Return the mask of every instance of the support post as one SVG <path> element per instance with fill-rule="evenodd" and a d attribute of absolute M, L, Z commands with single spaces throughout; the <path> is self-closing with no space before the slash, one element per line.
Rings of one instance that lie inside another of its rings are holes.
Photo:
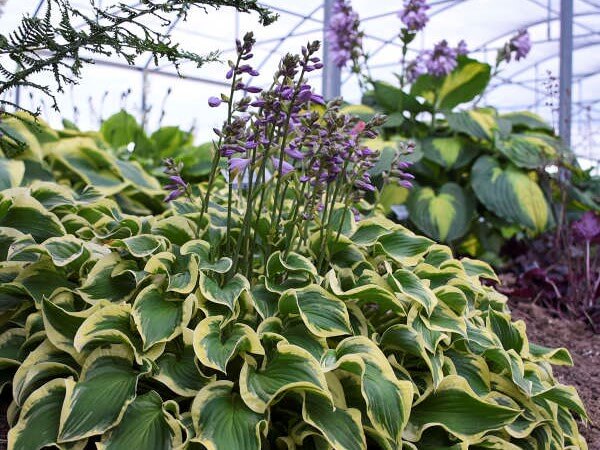
<path fill-rule="evenodd" d="M 572 107 L 572 81 L 573 35 L 573 0 L 561 0 L 560 21 L 561 28 L 560 37 L 560 71 L 559 116 L 559 134 L 565 146 L 570 147 L 571 143 Z"/>
<path fill-rule="evenodd" d="M 322 74 L 322 89 L 325 100 L 330 100 L 341 95 L 341 70 L 338 68 L 333 60 L 330 49 L 330 43 L 328 39 L 326 30 L 331 18 L 334 2 L 336 0 L 324 0 L 324 11 L 323 34 L 323 60 L 324 66 Z"/>

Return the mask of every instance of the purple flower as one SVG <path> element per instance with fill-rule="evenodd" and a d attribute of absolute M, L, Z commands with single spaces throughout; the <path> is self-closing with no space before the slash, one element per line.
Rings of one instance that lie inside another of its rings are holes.
<path fill-rule="evenodd" d="M 406 0 L 404 3 L 404 9 L 399 12 L 398 15 L 403 23 L 409 31 L 420 31 L 425 27 L 429 19 L 426 12 L 430 7 L 426 4 L 426 0 Z"/>
<path fill-rule="evenodd" d="M 457 65 L 457 51 L 449 46 L 447 40 L 443 40 L 436 44 L 425 64 L 429 74 L 439 77 L 447 75 L 455 69 Z"/>
<path fill-rule="evenodd" d="M 230 172 L 234 174 L 238 174 L 242 172 L 247 168 L 250 163 L 250 159 L 248 158 L 230 158 L 228 162 Z"/>
<path fill-rule="evenodd" d="M 289 163 L 285 161 L 281 162 L 278 158 L 272 157 L 271 159 L 273 164 L 277 171 L 279 168 L 281 163 L 281 175 L 284 176 L 293 171 L 294 167 Z"/>
<path fill-rule="evenodd" d="M 467 43 L 464 41 L 466 40 L 460 40 L 456 48 L 456 53 L 459 55 L 466 55 L 470 52 L 468 50 Z"/>
<path fill-rule="evenodd" d="M 427 74 L 427 68 L 424 60 L 421 53 L 417 58 L 409 63 L 406 68 L 406 77 L 409 82 L 413 82 L 422 75 Z"/>
<path fill-rule="evenodd" d="M 210 96 L 208 100 L 208 103 L 210 107 L 217 107 L 221 104 L 222 100 L 219 98 L 214 96 Z"/>
<path fill-rule="evenodd" d="M 592 211 L 587 211 L 580 219 L 572 223 L 572 229 L 576 237 L 584 241 L 590 242 L 595 239 L 600 237 L 600 218 L 597 214 Z"/>
<path fill-rule="evenodd" d="M 168 203 L 169 202 L 178 198 L 182 195 L 184 194 L 184 192 L 180 190 L 173 190 L 175 191 L 171 191 L 164 199 L 164 202 Z"/>
<path fill-rule="evenodd" d="M 529 34 L 526 29 L 521 29 L 515 36 L 511 38 L 510 42 L 511 50 L 514 50 L 515 54 L 515 59 L 518 61 L 525 58 L 529 53 L 532 47 Z"/>
<path fill-rule="evenodd" d="M 516 61 L 523 59 L 529 54 L 532 46 L 529 34 L 526 29 L 520 29 L 504 46 L 498 53 L 498 61 L 504 60 L 509 63 L 513 57 L 513 52 Z"/>
<path fill-rule="evenodd" d="M 359 16 L 352 8 L 349 2 L 345 0 L 336 0 L 333 6 L 332 16 L 327 26 L 326 33 L 326 37 L 329 42 L 333 60 L 337 67 L 345 67 L 350 60 L 357 61 L 362 54 L 362 39 L 363 33 L 359 30 L 360 24 Z"/>

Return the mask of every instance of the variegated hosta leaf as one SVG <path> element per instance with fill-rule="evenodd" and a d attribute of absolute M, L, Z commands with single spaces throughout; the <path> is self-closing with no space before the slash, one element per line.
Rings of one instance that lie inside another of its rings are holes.
<path fill-rule="evenodd" d="M 109 431 L 97 448 L 101 450 L 120 450 L 149 449 L 154 448 L 164 450 L 169 450 L 177 448 L 182 444 L 182 428 L 177 419 L 178 407 L 176 403 L 171 401 L 163 403 L 161 398 L 155 391 L 151 391 L 146 394 L 137 397 L 127 408 L 123 417 L 117 426 Z"/>
<path fill-rule="evenodd" d="M 489 109 L 473 109 L 473 110 L 450 113 L 446 114 L 446 118 L 451 129 L 468 135 L 476 139 L 491 140 L 498 126 L 494 112 Z"/>
<path fill-rule="evenodd" d="M 80 440 L 86 437 L 102 434 L 120 422 L 128 405 L 135 399 L 138 379 L 144 373 L 133 368 L 133 353 L 124 346 L 112 346 L 107 349 L 101 347 L 89 355 L 83 367 L 80 379 L 76 382 L 72 380 L 66 380 L 66 394 L 61 414 L 60 427 L 58 442 L 62 443 Z"/>
<path fill-rule="evenodd" d="M 466 194 L 460 186 L 454 183 L 447 183 L 441 187 L 437 194 L 431 187 L 415 187 L 411 192 L 408 203 L 410 220 L 423 232 L 437 241 L 450 242 L 462 237 L 469 229 L 474 212 L 474 203 L 472 198 Z"/>
<path fill-rule="evenodd" d="M 150 285 L 141 291 L 135 299 L 131 313 L 143 342 L 145 351 L 157 343 L 169 341 L 182 332 L 189 322 L 192 315 L 195 300 L 195 296 L 191 294 L 183 301 L 176 298 L 169 298 L 167 293 L 161 290 L 154 285 Z"/>
<path fill-rule="evenodd" d="M 307 392 L 304 394 L 303 417 L 305 421 L 320 431 L 334 449 L 339 450 L 366 450 L 366 441 L 363 429 L 360 421 L 361 417 L 359 411 L 355 409 L 347 409 L 335 408 L 327 396 L 317 392 Z"/>
<path fill-rule="evenodd" d="M 467 441 L 482 433 L 503 427 L 513 422 L 520 413 L 520 411 L 488 401 L 478 396 L 470 387 L 464 378 L 453 375 L 444 378 L 437 390 L 431 391 L 413 406 L 406 432 L 407 440 L 417 442 L 424 430 L 433 426 L 441 426 L 457 437 Z"/>
<path fill-rule="evenodd" d="M 281 297 L 279 304 L 279 311 L 281 315 L 295 314 L 299 314 L 310 332 L 319 337 L 327 337 L 338 336 L 351 333 L 351 327 L 348 312 L 344 302 L 317 285 L 311 285 L 302 289 L 286 291 Z"/>
<path fill-rule="evenodd" d="M 487 209 L 499 216 L 511 222 L 522 225 L 529 229 L 538 232 L 545 230 L 551 223 L 551 216 L 550 209 L 543 192 L 537 183 L 526 173 L 512 166 L 502 168 L 496 160 L 488 156 L 481 156 L 474 165 L 471 176 L 471 180 L 474 192 Z"/>
<path fill-rule="evenodd" d="M 228 324 L 223 324 L 224 320 L 224 316 L 212 316 L 204 319 L 198 324 L 194 332 L 193 339 L 193 346 L 197 357 L 203 365 L 220 371 L 226 373 L 227 363 L 236 355 L 241 352 L 247 352 L 257 354 L 264 354 L 264 350 L 255 331 L 247 325 L 242 323 Z"/>
<path fill-rule="evenodd" d="M 392 233 L 380 236 L 377 242 L 383 252 L 400 264 L 404 266 L 413 266 L 417 264 L 427 252 L 433 242 L 427 238 L 415 235 L 407 230 L 397 230 Z"/>
<path fill-rule="evenodd" d="M 150 234 L 141 234 L 126 238 L 120 241 L 119 244 L 124 246 L 130 254 L 138 258 L 149 256 L 158 251 L 166 249 L 164 241 Z"/>
<path fill-rule="evenodd" d="M 15 371 L 19 368 L 23 357 L 21 354 L 21 349 L 26 340 L 26 333 L 24 328 L 12 328 L 3 332 L 0 336 L 0 393 L 1 393 L 5 385 L 11 382 Z"/>
<path fill-rule="evenodd" d="M 476 157 L 479 152 L 472 142 L 463 137 L 455 136 L 450 137 L 437 137 L 425 139 L 422 144 L 425 158 L 435 162 L 449 170 L 462 167 L 467 164 Z"/>
<path fill-rule="evenodd" d="M 395 291 L 405 295 L 412 301 L 415 301 L 423 306 L 423 307 L 429 316 L 434 309 L 438 301 L 432 290 L 418 277 L 408 270 L 400 269 L 389 276 L 388 281 Z"/>
<path fill-rule="evenodd" d="M 99 301 L 106 300 L 116 303 L 125 301 L 132 297 L 135 291 L 136 282 L 131 273 L 125 272 L 117 276 L 113 276 L 113 272 L 120 261 L 119 255 L 115 253 L 110 253 L 101 259 L 95 264 L 82 285 L 77 291 L 86 302 L 93 304 Z"/>
<path fill-rule="evenodd" d="M 18 187 L 21 183 L 25 173 L 25 166 L 23 161 L 0 157 L 0 190 L 11 189 L 9 188 Z"/>
<path fill-rule="evenodd" d="M 514 164 L 519 167 L 527 169 L 541 169 L 556 162 L 559 156 L 555 148 L 551 146 L 544 140 L 533 135 L 521 134 L 511 134 L 509 138 L 505 140 L 501 139 L 496 139 L 496 145 L 499 151 L 503 154 Z"/>
<path fill-rule="evenodd" d="M 364 337 L 350 337 L 341 342 L 336 349 L 324 357 L 322 363 L 327 371 L 340 368 L 355 375 L 360 378 L 361 393 L 366 406 L 365 413 L 369 420 L 370 424 L 387 444 L 387 448 L 394 449 L 401 445 L 403 430 L 407 423 L 412 403 L 413 387 L 411 382 L 398 380 L 386 357 L 373 341 Z"/>
<path fill-rule="evenodd" d="M 195 398 L 191 409 L 194 428 L 196 436 L 193 440 L 202 444 L 207 448 L 217 450 L 230 450 L 234 449 L 247 450 L 261 450 L 261 436 L 266 430 L 268 418 L 262 414 L 256 413 L 247 407 L 240 396 L 232 391 L 233 382 L 227 381 L 216 381 L 204 387 Z"/>
<path fill-rule="evenodd" d="M 243 291 L 250 291 L 250 285 L 248 281 L 244 276 L 237 274 L 222 287 L 213 279 L 201 272 L 199 279 L 199 291 L 204 298 L 211 302 L 227 306 L 231 311 L 235 311 L 235 305 Z"/>
<path fill-rule="evenodd" d="M 240 391 L 245 404 L 253 410 L 259 413 L 264 413 L 277 396 L 289 390 L 327 390 L 327 382 L 318 361 L 307 351 L 297 346 L 280 342 L 275 349 L 266 355 L 267 362 L 260 367 L 255 361 L 248 356 L 240 374 Z"/>
<path fill-rule="evenodd" d="M 232 265 L 232 261 L 229 257 L 224 257 L 214 262 L 210 254 L 210 245 L 208 242 L 201 240 L 192 240 L 187 242 L 181 247 L 180 251 L 182 255 L 192 254 L 197 258 L 199 270 L 204 271 L 212 271 L 218 273 L 225 273 L 229 271 Z"/>
<path fill-rule="evenodd" d="M 204 375 L 200 370 L 198 366 L 193 346 L 193 332 L 188 329 L 184 329 L 182 335 L 175 340 L 169 343 L 162 354 L 155 362 L 157 369 L 153 376 L 154 379 L 158 380 L 178 395 L 186 397 L 194 397 L 200 389 L 210 382 L 215 380 L 215 376 L 209 377 Z"/>
<path fill-rule="evenodd" d="M 31 394 L 23 405 L 19 415 L 19 422 L 8 432 L 8 449 L 13 450 L 38 450 L 57 443 L 61 410 L 66 392 L 65 379 L 59 378 L 48 382 Z"/>

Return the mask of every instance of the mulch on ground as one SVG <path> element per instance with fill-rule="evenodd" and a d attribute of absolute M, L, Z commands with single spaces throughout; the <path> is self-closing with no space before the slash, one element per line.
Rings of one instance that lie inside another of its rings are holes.
<path fill-rule="evenodd" d="M 529 340 L 538 344 L 548 347 L 564 347 L 569 350 L 574 362 L 574 367 L 556 366 L 552 367 L 557 378 L 561 383 L 575 386 L 586 407 L 592 423 L 587 426 L 581 426 L 582 433 L 586 439 L 590 450 L 600 450 L 600 334 L 594 334 L 583 321 L 564 319 L 553 316 L 549 310 L 528 302 L 510 302 L 513 320 L 523 319 L 526 323 Z"/>

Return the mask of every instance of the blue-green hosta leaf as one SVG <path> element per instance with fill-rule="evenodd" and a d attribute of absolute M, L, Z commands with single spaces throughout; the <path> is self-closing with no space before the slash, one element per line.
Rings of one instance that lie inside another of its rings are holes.
<path fill-rule="evenodd" d="M 111 429 L 97 446 L 98 450 L 118 450 L 151 449 L 171 450 L 179 447 L 183 441 L 181 424 L 177 420 L 177 405 L 173 402 L 164 403 L 159 395 L 154 390 L 137 397 L 130 403 L 121 420 L 115 428 Z"/>
<path fill-rule="evenodd" d="M 0 157 L 0 191 L 20 186 L 25 173 L 25 166 L 23 161 Z"/>
<path fill-rule="evenodd" d="M 448 170 L 457 169 L 469 164 L 479 153 L 478 149 L 466 138 L 458 136 L 450 137 L 435 137 L 423 139 L 422 147 L 425 158 L 438 164 Z"/>
<path fill-rule="evenodd" d="M 119 255 L 115 253 L 111 253 L 102 258 L 95 264 L 82 285 L 77 291 L 85 301 L 91 304 L 104 300 L 116 303 L 127 301 L 134 294 L 136 285 L 134 277 L 128 271 L 113 277 L 113 271 L 120 261 Z"/>
<path fill-rule="evenodd" d="M 227 381 L 216 381 L 203 388 L 195 398 L 191 408 L 193 423 L 196 435 L 193 441 L 203 444 L 207 448 L 217 450 L 261 450 L 261 435 L 266 434 L 267 419 L 264 415 L 256 413 L 247 407 L 240 396 L 232 391 L 233 382 Z"/>
<path fill-rule="evenodd" d="M 388 445 L 391 449 L 401 446 L 403 430 L 408 421 L 413 395 L 413 387 L 411 381 L 398 380 L 387 358 L 374 342 L 364 336 L 356 336 L 344 339 L 337 347 L 335 351 L 334 361 L 330 361 L 328 357 L 322 361 L 326 370 L 340 368 L 354 374 L 360 378 L 362 396 L 366 406 L 365 413 L 374 429 Z"/>
<path fill-rule="evenodd" d="M 488 156 L 481 156 L 474 165 L 471 176 L 471 182 L 476 195 L 488 210 L 510 222 L 518 224 L 537 232 L 543 231 L 551 224 L 551 216 L 549 206 L 539 185 L 526 173 L 512 166 L 503 169 L 496 160 Z"/>
<path fill-rule="evenodd" d="M 29 195 L 29 194 L 24 188 L 19 188 L 14 190 L 4 191 L 0 196 L 0 227 L 14 228 L 25 234 L 29 234 L 34 238 L 36 242 L 40 243 L 51 237 L 63 236 L 66 232 L 64 227 L 59 220 L 56 215 L 46 210 L 41 203 Z"/>
<path fill-rule="evenodd" d="M 420 261 L 434 243 L 430 239 L 416 235 L 405 229 L 397 230 L 392 233 L 380 236 L 377 241 L 384 253 L 403 266 L 414 266 Z"/>
<path fill-rule="evenodd" d="M 146 351 L 158 342 L 164 342 L 169 341 L 182 332 L 189 322 L 191 318 L 194 305 L 195 297 L 192 293 L 184 300 L 177 299 L 168 297 L 166 292 L 161 290 L 154 285 L 150 285 L 141 291 L 137 296 L 134 302 L 131 314 L 144 344 L 144 351 Z"/>
<path fill-rule="evenodd" d="M 351 334 L 351 328 L 348 311 L 343 301 L 337 298 L 317 285 L 311 285 L 301 289 L 286 291 L 281 297 L 279 303 L 279 311 L 282 315 L 295 314 L 299 314 L 310 332 L 319 337 L 330 337 Z"/>
<path fill-rule="evenodd" d="M 77 363 L 68 355 L 54 347 L 49 341 L 45 340 L 36 348 L 29 353 L 16 372 L 12 380 L 13 388 L 13 399 L 17 405 L 23 405 L 31 393 L 49 381 L 55 378 L 63 378 L 77 376 L 79 367 Z"/>
<path fill-rule="evenodd" d="M 235 305 L 244 291 L 249 292 L 250 290 L 250 285 L 247 279 L 240 274 L 237 274 L 222 287 L 220 287 L 218 283 L 201 272 L 199 279 L 199 288 L 200 292 L 204 298 L 211 302 L 227 306 L 231 311 L 235 311 Z"/>
<path fill-rule="evenodd" d="M 446 118 L 450 127 L 453 131 L 463 133 L 476 139 L 489 140 L 493 139 L 495 131 L 499 128 L 494 111 L 486 109 L 476 109 L 474 110 L 464 111 L 446 114 Z"/>
<path fill-rule="evenodd" d="M 59 378 L 50 381 L 32 393 L 23 405 L 19 415 L 19 422 L 8 432 L 8 449 L 13 450 L 38 450 L 56 444 L 57 440 L 61 410 L 65 396 L 65 379 Z"/>
<path fill-rule="evenodd" d="M 164 352 L 155 362 L 157 370 L 153 376 L 154 379 L 158 380 L 178 395 L 185 397 L 194 397 L 200 389 L 210 382 L 215 380 L 215 376 L 209 377 L 205 376 L 200 370 L 198 366 L 193 346 L 193 333 L 190 329 L 185 329 L 180 337 L 168 344 Z"/>
<path fill-rule="evenodd" d="M 152 228 L 151 234 L 164 236 L 173 244 L 181 246 L 197 238 L 197 234 L 196 227 L 191 220 L 183 216 L 171 216 L 155 222 Z"/>
<path fill-rule="evenodd" d="M 339 450 L 367 450 L 366 440 L 361 422 L 360 412 L 355 409 L 348 409 L 336 408 L 327 396 L 317 392 L 307 392 L 304 394 L 303 417 L 305 421 L 320 431 L 334 449 Z"/>
<path fill-rule="evenodd" d="M 562 348 L 552 349 L 530 342 L 529 345 L 529 358 L 533 361 L 546 361 L 553 365 L 560 365 L 573 366 L 573 361 L 568 349 Z"/>
<path fill-rule="evenodd" d="M 499 429 L 513 422 L 519 416 L 520 411 L 490 402 L 475 393 L 464 378 L 454 375 L 450 375 L 445 377 L 435 391 L 431 391 L 413 406 L 405 435 L 408 440 L 414 442 L 418 441 L 424 430 L 434 426 L 441 426 L 460 439 L 467 440 L 482 433 Z"/>
<path fill-rule="evenodd" d="M 266 355 L 267 361 L 260 367 L 252 358 L 247 358 L 240 374 L 240 393 L 246 405 L 255 412 L 265 413 L 269 406 L 278 396 L 289 390 L 314 390 L 327 391 L 327 382 L 318 361 L 307 351 L 297 346 L 279 342 L 276 349 Z"/>
<path fill-rule="evenodd" d="M 212 316 L 204 319 L 196 326 L 193 337 L 193 344 L 196 355 L 203 365 L 220 371 L 226 373 L 227 365 L 231 358 L 242 352 L 247 352 L 257 354 L 264 354 L 264 350 L 255 331 L 247 325 L 242 323 L 238 323 L 226 325 L 222 328 L 224 319 L 224 316 Z"/>
<path fill-rule="evenodd" d="M 63 443 L 79 440 L 104 433 L 120 421 L 128 405 L 135 399 L 138 379 L 143 373 L 133 367 L 133 353 L 124 346 L 112 346 L 108 348 L 99 348 L 89 355 L 83 367 L 79 381 L 67 380 L 65 400 L 62 409 L 58 442 Z"/>
<path fill-rule="evenodd" d="M 418 303 L 423 306 L 428 316 L 432 313 L 438 301 L 436 296 L 426 283 L 418 277 L 413 272 L 403 269 L 399 269 L 389 276 L 388 281 L 395 291 L 405 295 L 409 299 Z"/>
<path fill-rule="evenodd" d="M 423 232 L 435 240 L 443 242 L 451 242 L 465 235 L 469 228 L 474 212 L 474 201 L 460 186 L 454 183 L 447 183 L 441 187 L 437 194 L 431 187 L 415 187 L 411 192 L 408 203 L 410 220 Z"/>
<path fill-rule="evenodd" d="M 225 273 L 229 271 L 232 265 L 232 261 L 231 258 L 223 257 L 214 262 L 211 253 L 210 245 L 208 242 L 201 240 L 193 240 L 186 243 L 181 247 L 180 252 L 183 255 L 193 254 L 197 258 L 199 270 L 203 270 L 212 271 L 218 273 Z"/>

